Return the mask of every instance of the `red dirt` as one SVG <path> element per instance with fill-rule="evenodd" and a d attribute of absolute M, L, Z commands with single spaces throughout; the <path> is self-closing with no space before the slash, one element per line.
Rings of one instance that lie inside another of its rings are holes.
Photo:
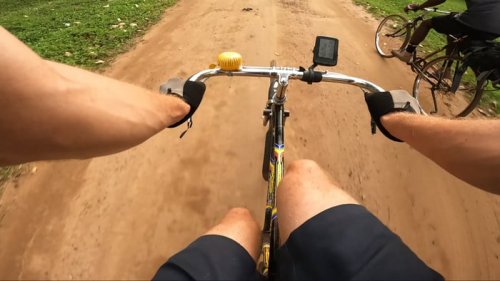
<path fill-rule="evenodd" d="M 219 220 L 228 209 L 237 206 L 248 207 L 258 219 L 264 216 L 265 184 L 260 175 L 265 130 L 260 119 L 267 92 L 267 79 L 220 78 L 209 81 L 205 102 L 195 117 L 194 128 L 180 141 L 178 137 L 183 128 L 164 131 L 140 146 L 120 154 L 83 161 L 66 161 L 35 163 L 38 172 L 8 184 L 0 204 L 0 279 L 149 279 L 167 258 L 181 249 Z M 426 262 L 450 279 L 500 279 L 500 197 L 485 193 L 458 180 L 406 145 L 390 142 L 380 134 L 370 135 L 369 116 L 360 89 L 338 85 L 311 86 L 295 83 L 289 87 L 288 109 L 292 112 L 286 127 L 287 161 L 303 158 L 315 159 L 347 190 L 362 202 L 405 241 Z M 163 20 L 151 29 L 133 50 L 123 55 L 106 71 L 107 75 L 155 90 L 167 78 L 175 76 L 185 77 L 212 64 L 218 53 L 228 50 L 240 51 L 247 65 L 266 65 L 275 58 L 279 65 L 308 66 L 311 60 L 311 50 L 316 35 L 330 35 L 340 39 L 339 65 L 333 70 L 373 81 L 386 89 L 411 88 L 414 76 L 405 65 L 394 60 L 384 60 L 376 54 L 373 44 L 376 22 L 348 0 L 206 1 L 183 0 L 165 13 Z M 254 8 L 249 12 L 242 12 L 245 7 Z"/>

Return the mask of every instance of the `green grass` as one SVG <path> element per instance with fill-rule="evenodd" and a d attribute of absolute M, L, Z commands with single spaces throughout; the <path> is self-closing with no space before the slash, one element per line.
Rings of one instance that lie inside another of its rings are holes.
<path fill-rule="evenodd" d="M 405 6 L 411 3 L 422 3 L 425 1 L 413 1 L 401 0 L 397 1 L 375 0 L 354 0 L 355 3 L 359 5 L 365 5 L 370 12 L 379 16 L 385 16 L 391 14 L 404 14 L 403 9 Z M 466 10 L 465 1 L 461 0 L 449 0 L 444 3 L 438 6 L 442 10 L 447 10 L 456 12 L 460 12 Z M 411 11 L 408 15 L 412 15 Z"/>
<path fill-rule="evenodd" d="M 44 58 L 91 69 L 95 69 L 105 65 L 117 54 L 124 51 L 133 38 L 145 31 L 147 27 L 159 18 L 166 8 L 174 4 L 177 0 L 38 0 L 0 0 L 0 24 L 28 45 Z"/>
<path fill-rule="evenodd" d="M 486 109 L 490 108 L 496 110 L 497 115 L 500 115 L 500 90 L 498 90 L 498 87 L 494 88 L 490 82 L 485 89 L 485 93 L 482 98 L 481 101 L 481 108 L 485 108 Z"/>
<path fill-rule="evenodd" d="M 27 169 L 27 166 L 23 165 L 16 165 L 18 166 L 4 167 L 0 167 L 0 199 L 1 197 L 4 189 L 4 185 L 7 180 L 18 177 L 24 173 Z"/>
<path fill-rule="evenodd" d="M 8 179 L 14 176 L 14 177 L 18 176 L 22 173 L 23 169 L 21 165 L 16 165 L 18 166 L 4 167 L 0 168 L 0 185 L 1 185 Z"/>

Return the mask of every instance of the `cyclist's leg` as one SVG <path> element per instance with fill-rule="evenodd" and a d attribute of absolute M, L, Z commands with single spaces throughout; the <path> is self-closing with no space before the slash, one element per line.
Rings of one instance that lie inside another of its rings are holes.
<path fill-rule="evenodd" d="M 300 160 L 291 163 L 287 168 L 286 174 L 278 190 L 277 202 L 279 214 L 280 240 L 284 243 L 288 238 L 290 234 L 301 225 L 316 215 L 330 208 L 344 204 L 359 204 L 354 198 L 338 187 L 318 165 L 316 162 L 309 160 Z"/>
<path fill-rule="evenodd" d="M 417 28 L 411 38 L 405 50 L 392 50 L 392 54 L 401 60 L 405 62 L 409 62 L 412 58 L 412 54 L 415 52 L 416 48 L 426 37 L 429 32 L 432 28 L 432 19 L 428 19 L 421 22 L 421 23 Z"/>
<path fill-rule="evenodd" d="M 410 39 L 409 45 L 418 46 L 426 37 L 430 31 L 432 29 L 433 25 L 432 23 L 433 19 L 428 19 L 423 21 L 422 21 L 420 25 L 417 28 Z M 414 48 L 413 51 L 409 51 L 411 52 L 415 51 L 414 50 Z"/>
<path fill-rule="evenodd" d="M 169 259 L 158 271 L 153 279 L 159 280 L 257 280 L 256 263 L 259 254 L 260 240 L 260 231 L 257 223 L 248 210 L 240 208 L 236 208 L 229 211 L 220 223 L 192 243 L 186 248 Z"/>
<path fill-rule="evenodd" d="M 447 35 L 452 35 L 456 36 L 462 34 L 464 30 L 464 25 L 457 21 L 455 13 L 450 15 L 433 17 L 433 18 L 423 21 L 415 31 L 411 38 L 409 43 L 404 51 L 398 50 L 394 50 L 392 53 L 398 58 L 403 61 L 408 62 L 411 58 L 411 54 L 415 51 L 417 47 L 426 37 L 431 29 L 433 29 L 440 33 Z M 450 53 L 452 49 L 446 51 Z"/>
<path fill-rule="evenodd" d="M 433 29 L 440 33 L 447 35 L 461 33 L 462 24 L 457 21 L 454 15 L 448 15 L 444 16 L 440 16 L 434 17 L 430 19 L 424 20 L 415 31 L 411 38 L 408 46 L 407 47 L 406 51 L 412 53 L 419 44 L 424 41 L 424 40 L 432 28 Z"/>
<path fill-rule="evenodd" d="M 260 251 L 260 229 L 258 224 L 248 209 L 242 208 L 234 208 L 227 213 L 220 223 L 208 231 L 205 235 L 218 235 L 226 237 L 235 241 L 245 249 L 255 262 L 257 261 Z"/>
<path fill-rule="evenodd" d="M 348 194 L 333 183 L 314 161 L 302 160 L 291 163 L 278 190 L 278 203 L 280 234 L 283 244 L 279 251 L 280 278 L 284 280 L 315 279 L 313 280 L 334 279 L 381 279 L 443 279 L 440 275 L 428 267 L 393 233 Z"/>
<path fill-rule="evenodd" d="M 445 54 L 449 56 L 450 55 L 451 55 L 454 49 L 454 47 L 451 43 L 453 42 L 453 38 L 452 37 L 448 35 L 446 38 L 447 38 L 447 47 L 445 51 Z"/>

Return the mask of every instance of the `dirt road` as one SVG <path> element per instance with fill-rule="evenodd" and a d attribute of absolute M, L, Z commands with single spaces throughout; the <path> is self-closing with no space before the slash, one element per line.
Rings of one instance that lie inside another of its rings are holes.
<path fill-rule="evenodd" d="M 183 128 L 165 131 L 132 150 L 112 156 L 83 161 L 65 161 L 35 164 L 37 172 L 8 185 L 0 205 L 0 279 L 149 279 L 164 261 L 218 221 L 229 208 L 239 206 L 248 207 L 258 219 L 262 217 L 265 198 L 264 182 L 260 174 L 261 156 L 265 131 L 260 118 L 265 101 L 267 82 L 237 78 L 221 78 L 209 81 L 205 102 L 195 117 L 194 127 L 183 140 L 177 139 Z M 350 192 L 404 239 L 421 258 L 450 279 L 500 279 L 500 198 L 475 189 L 450 175 L 406 145 L 390 142 L 381 135 L 370 136 L 369 116 L 359 89 L 344 86 L 292 84 L 289 90 L 288 108 L 292 112 L 287 124 L 287 161 L 303 158 L 315 159 Z M 182 0 L 165 14 L 164 19 L 151 30 L 132 51 L 118 58 L 105 74 L 156 90 L 161 82 L 172 76 L 184 77 L 213 63 L 218 53 L 227 50 L 239 50 L 247 65 L 266 65 L 275 58 L 280 65 L 309 66 L 311 59 L 311 51 L 316 35 L 331 35 L 340 39 L 340 56 L 337 71 L 371 80 L 388 89 L 410 88 L 413 76 L 402 63 L 378 58 L 372 44 L 376 23 L 348 0 L 258 0 L 252 1 L 230 0 Z M 245 7 L 254 8 L 249 12 L 242 12 Z"/>

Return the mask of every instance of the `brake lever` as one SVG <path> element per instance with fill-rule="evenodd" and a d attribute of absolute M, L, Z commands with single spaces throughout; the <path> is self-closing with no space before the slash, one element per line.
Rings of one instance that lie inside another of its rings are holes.
<path fill-rule="evenodd" d="M 187 121 L 187 129 L 181 133 L 181 135 L 179 137 L 181 140 L 183 137 L 188 131 L 192 126 L 193 124 L 192 118 L 189 118 Z"/>
<path fill-rule="evenodd" d="M 376 134 L 377 126 L 376 128 L 376 123 L 372 117 L 371 119 L 371 131 L 372 135 Z"/>

